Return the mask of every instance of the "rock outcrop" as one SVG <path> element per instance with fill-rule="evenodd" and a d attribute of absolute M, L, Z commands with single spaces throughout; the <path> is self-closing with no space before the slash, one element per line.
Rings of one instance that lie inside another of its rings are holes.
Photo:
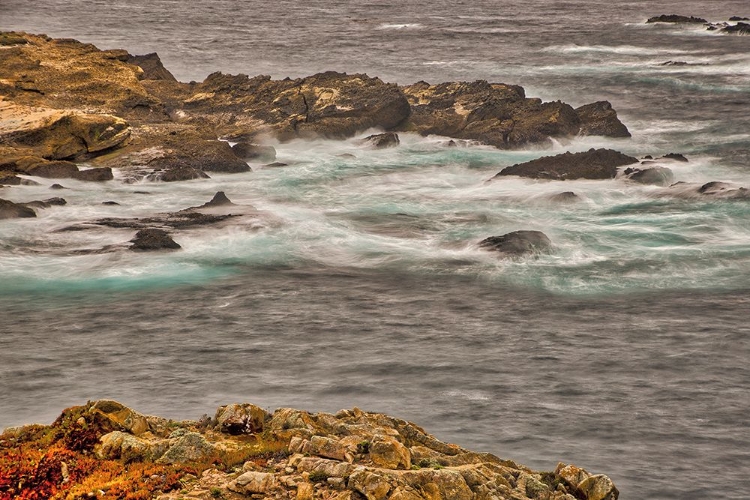
<path fill-rule="evenodd" d="M 581 135 L 593 135 L 613 137 L 632 137 L 627 128 L 618 118 L 616 112 L 608 101 L 599 101 L 594 103 L 588 104 L 575 109 L 581 123 L 579 133 Z"/>
<path fill-rule="evenodd" d="M 646 23 L 671 23 L 704 24 L 709 22 L 705 19 L 692 16 L 685 16 L 672 14 L 670 15 L 661 15 L 652 17 L 647 20 Z"/>
<path fill-rule="evenodd" d="M 157 498 L 162 500 L 228 498 L 372 500 L 542 500 L 617 500 L 619 492 L 608 476 L 588 472 L 573 465 L 560 463 L 554 471 L 539 472 L 487 453 L 477 453 L 437 440 L 415 424 L 385 415 L 353 409 L 331 414 L 306 412 L 283 407 L 271 414 L 252 404 L 235 404 L 219 407 L 214 418 L 206 416 L 198 421 L 175 421 L 143 415 L 114 401 L 98 401 L 67 409 L 51 426 L 30 426 L 7 430 L 0 438 L 0 469 L 7 480 L 0 484 L 0 492 L 11 497 L 24 497 L 32 492 L 39 497 L 84 498 L 103 490 L 114 497 Z"/>
<path fill-rule="evenodd" d="M 504 176 L 515 175 L 528 178 L 559 180 L 590 179 L 611 179 L 616 177 L 618 167 L 639 162 L 637 159 L 610 149 L 592 149 L 586 152 L 574 153 L 568 152 L 553 156 L 546 156 L 527 162 L 506 167 L 492 179 L 497 179 Z"/>
<path fill-rule="evenodd" d="M 140 229 L 131 241 L 132 243 L 131 250 L 140 251 L 171 250 L 182 248 L 172 239 L 167 232 L 161 229 L 152 228 Z"/>

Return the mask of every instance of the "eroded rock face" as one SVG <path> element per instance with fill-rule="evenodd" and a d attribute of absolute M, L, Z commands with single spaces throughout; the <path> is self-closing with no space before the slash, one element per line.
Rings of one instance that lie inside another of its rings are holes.
<path fill-rule="evenodd" d="M 543 232 L 539 231 L 519 230 L 499 236 L 495 236 L 484 239 L 479 244 L 480 247 L 497 252 L 504 256 L 511 257 L 521 256 L 527 254 L 546 252 L 550 250 L 552 246 L 552 242 Z"/>
<path fill-rule="evenodd" d="M 496 179 L 503 176 L 513 175 L 541 179 L 562 180 L 585 179 L 610 179 L 616 176 L 618 167 L 639 162 L 637 159 L 609 149 L 592 149 L 586 152 L 576 153 L 567 152 L 559 155 L 543 157 L 520 164 L 513 165 L 504 169 L 493 178 Z"/>

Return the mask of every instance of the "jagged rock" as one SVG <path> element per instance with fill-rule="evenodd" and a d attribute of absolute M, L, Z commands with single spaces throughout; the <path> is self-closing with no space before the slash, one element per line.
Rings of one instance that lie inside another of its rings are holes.
<path fill-rule="evenodd" d="M 380 149 L 394 147 L 400 145 L 400 140 L 397 134 L 393 132 L 386 132 L 386 133 L 371 135 L 365 138 L 364 141 L 370 144 L 373 148 Z"/>
<path fill-rule="evenodd" d="M 417 132 L 423 135 L 435 134 L 463 139 L 472 139 L 501 148 L 510 148 L 529 143 L 549 142 L 550 137 L 569 137 L 577 135 L 580 129 L 580 120 L 573 108 L 559 101 L 544 103 L 540 100 L 526 98 L 523 87 L 501 84 L 492 84 L 485 81 L 453 82 L 431 85 L 425 82 L 419 82 L 402 88 L 408 99 L 412 109 L 411 117 L 398 129 Z"/>
<path fill-rule="evenodd" d="M 380 475 L 363 469 L 359 469 L 352 473 L 348 482 L 348 487 L 364 495 L 367 500 L 382 500 L 386 498 L 392 487 L 386 477 Z"/>
<path fill-rule="evenodd" d="M 271 417 L 261 408 L 251 404 L 233 404 L 224 406 L 218 408 L 215 416 L 216 426 L 221 432 L 225 432 L 233 435 L 258 433 L 263 431 L 265 419 Z"/>
<path fill-rule="evenodd" d="M 276 149 L 271 146 L 264 146 L 247 142 L 240 142 L 232 146 L 232 149 L 237 156 L 246 160 L 251 160 L 263 163 L 271 162 L 276 159 Z"/>
<path fill-rule="evenodd" d="M 707 20 L 701 18 L 690 16 L 685 16 L 673 14 L 671 15 L 662 15 L 649 18 L 645 23 L 688 23 L 703 24 L 707 23 Z"/>
<path fill-rule="evenodd" d="M 143 251 L 147 251 L 171 249 L 178 249 L 182 247 L 174 241 L 165 230 L 151 228 L 141 229 L 131 241 L 133 243 L 130 248 L 132 250 Z"/>
<path fill-rule="evenodd" d="M 671 185 L 674 181 L 674 176 L 671 169 L 664 167 L 653 167 L 644 169 L 630 168 L 625 170 L 625 173 L 628 179 L 643 184 L 647 184 L 665 186 Z"/>
<path fill-rule="evenodd" d="M 26 206 L 12 202 L 8 200 L 0 199 L 0 219 L 19 218 L 33 218 L 37 216 L 34 210 Z"/>
<path fill-rule="evenodd" d="M 618 118 L 616 112 L 608 101 L 600 101 L 589 104 L 574 109 L 581 122 L 579 135 L 593 135 L 613 137 L 632 137 L 627 128 Z"/>
<path fill-rule="evenodd" d="M 569 152 L 549 157 L 543 157 L 520 164 L 507 167 L 497 174 L 494 179 L 502 176 L 513 175 L 541 179 L 567 180 L 580 179 L 610 179 L 617 176 L 617 167 L 639 162 L 637 159 L 609 149 L 592 149 L 586 152 L 576 153 Z"/>
<path fill-rule="evenodd" d="M 141 68 L 142 72 L 138 77 L 142 80 L 162 80 L 174 82 L 177 82 L 176 78 L 164 67 L 157 53 L 150 53 L 143 55 L 132 55 L 128 54 L 127 58 L 127 62 Z"/>
<path fill-rule="evenodd" d="M 206 208 L 222 206 L 234 205 L 225 194 L 223 191 L 218 191 L 210 201 L 196 208 L 198 209 L 202 208 Z"/>
<path fill-rule="evenodd" d="M 181 109 L 181 118 L 190 122 L 207 121 L 213 124 L 222 135 L 230 136 L 269 133 L 282 140 L 304 137 L 348 138 L 370 128 L 392 129 L 409 116 L 409 104 L 397 86 L 363 74 L 350 75 L 334 72 L 326 72 L 300 79 L 275 81 L 266 76 L 249 78 L 245 75 L 212 74 L 194 88 Z"/>
<path fill-rule="evenodd" d="M 729 21 L 750 21 L 750 18 L 746 17 L 735 16 L 731 16 L 729 19 Z"/>
<path fill-rule="evenodd" d="M 530 253 L 545 252 L 551 248 L 552 244 L 550 240 L 543 232 L 537 231 L 520 230 L 505 234 L 501 236 L 495 236 L 484 239 L 479 244 L 480 247 L 490 250 L 496 251 L 505 256 L 513 257 Z"/>
<path fill-rule="evenodd" d="M 296 466 L 297 470 L 301 472 L 316 472 L 324 474 L 329 477 L 344 478 L 350 476 L 356 467 L 350 463 L 322 458 L 312 457 L 302 457 L 301 454 Z"/>
<path fill-rule="evenodd" d="M 750 23 L 739 22 L 735 25 L 727 26 L 721 29 L 720 31 L 727 34 L 746 35 L 750 35 Z"/>

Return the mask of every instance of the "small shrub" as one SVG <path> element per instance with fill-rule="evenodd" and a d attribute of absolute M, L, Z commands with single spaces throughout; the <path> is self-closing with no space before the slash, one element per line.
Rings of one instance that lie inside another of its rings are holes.
<path fill-rule="evenodd" d="M 325 482 L 329 478 L 328 474 L 322 471 L 312 471 L 309 476 L 309 480 L 316 483 Z"/>
<path fill-rule="evenodd" d="M 210 494 L 213 498 L 220 499 L 224 497 L 223 493 L 220 488 L 216 487 L 212 487 L 210 490 Z"/>
<path fill-rule="evenodd" d="M 371 444 L 368 440 L 363 440 L 357 444 L 357 449 L 358 453 L 362 454 L 366 454 L 369 453 Z"/>

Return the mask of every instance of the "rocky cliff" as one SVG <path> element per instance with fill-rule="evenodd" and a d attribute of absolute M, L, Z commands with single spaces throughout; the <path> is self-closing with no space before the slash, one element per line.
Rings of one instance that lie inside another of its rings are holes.
<path fill-rule="evenodd" d="M 232 404 L 219 407 L 213 417 L 206 416 L 198 421 L 174 421 L 139 413 L 115 401 L 102 400 L 66 409 L 51 426 L 33 425 L 6 430 L 0 437 L 0 498 L 219 499 L 268 498 L 276 499 L 395 500 L 524 500 L 617 500 L 619 492 L 607 476 L 588 472 L 573 465 L 560 463 L 553 472 L 538 472 L 487 453 L 477 453 L 440 441 L 413 423 L 356 408 L 332 414 L 312 413 L 286 408 L 270 413 L 252 404 Z"/>

